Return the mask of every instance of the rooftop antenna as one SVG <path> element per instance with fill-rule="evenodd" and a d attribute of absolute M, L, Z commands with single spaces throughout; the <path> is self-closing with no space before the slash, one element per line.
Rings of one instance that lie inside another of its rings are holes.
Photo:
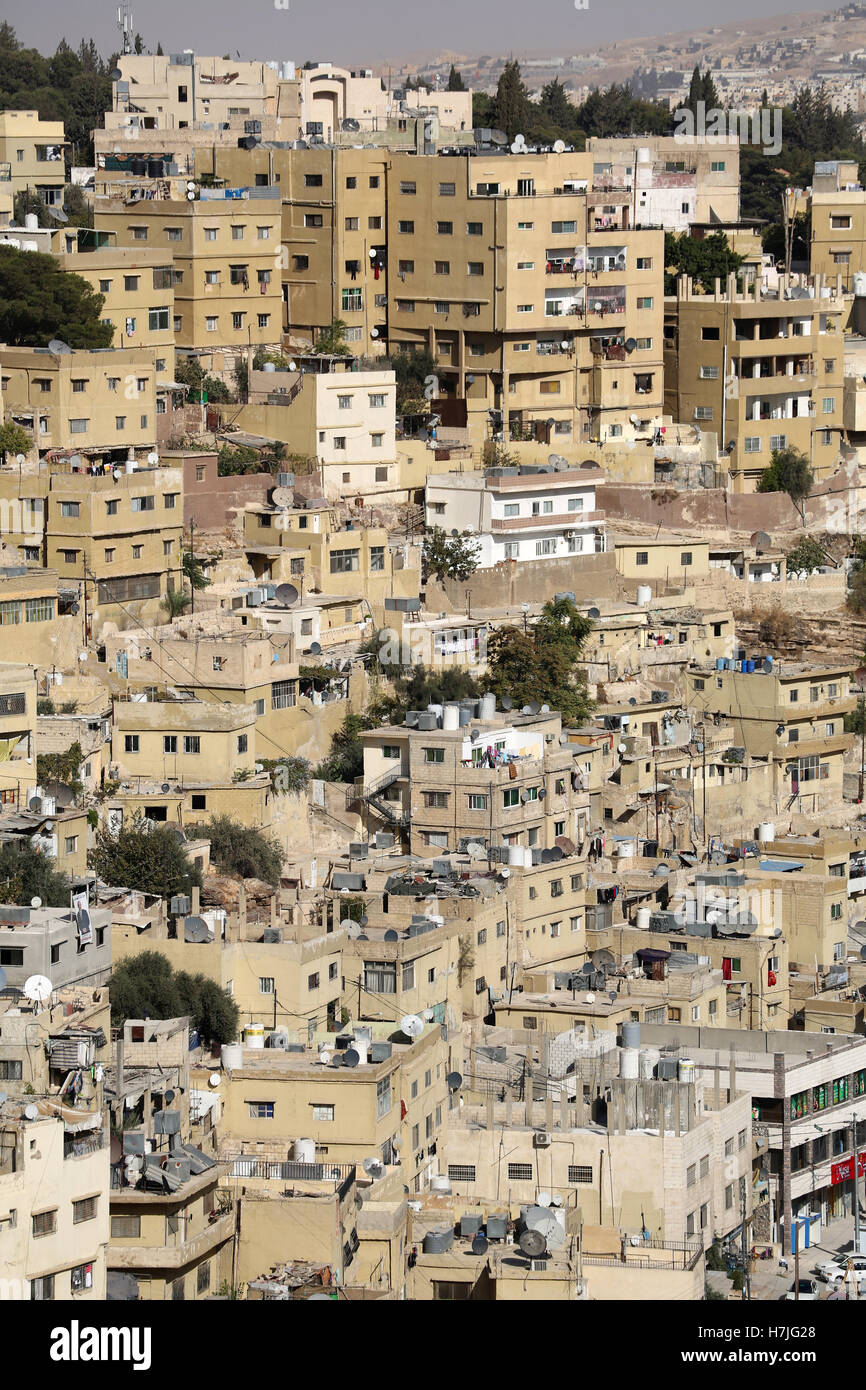
<path fill-rule="evenodd" d="M 121 32 L 122 46 L 121 54 L 126 55 L 133 53 L 133 32 L 134 18 L 127 0 L 123 0 L 117 9 L 117 26 Z"/>

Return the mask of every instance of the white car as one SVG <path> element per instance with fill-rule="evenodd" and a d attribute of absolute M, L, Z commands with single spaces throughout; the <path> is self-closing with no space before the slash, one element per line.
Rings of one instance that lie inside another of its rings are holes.
<path fill-rule="evenodd" d="M 851 1280 L 857 1282 L 866 1281 L 866 1256 L 840 1256 L 819 1266 L 815 1270 L 816 1277 L 832 1286 L 837 1286 L 843 1283 L 850 1258 L 852 1266 L 850 1274 Z"/>
<path fill-rule="evenodd" d="M 793 1283 L 790 1290 L 782 1296 L 782 1300 L 795 1300 L 797 1296 L 797 1287 L 799 1282 L 799 1301 L 817 1301 L 819 1297 L 817 1284 L 814 1280 L 802 1277 Z"/>

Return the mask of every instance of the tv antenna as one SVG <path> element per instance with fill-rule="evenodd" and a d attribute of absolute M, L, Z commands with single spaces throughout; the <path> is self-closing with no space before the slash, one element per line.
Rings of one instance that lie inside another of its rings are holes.
<path fill-rule="evenodd" d="M 121 33 L 122 47 L 121 51 L 124 56 L 133 53 L 133 34 L 134 18 L 127 0 L 123 0 L 117 9 L 117 26 Z"/>

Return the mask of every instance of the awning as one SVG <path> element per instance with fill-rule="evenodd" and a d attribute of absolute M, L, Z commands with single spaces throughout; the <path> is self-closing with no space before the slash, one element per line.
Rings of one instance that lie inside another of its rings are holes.
<path fill-rule="evenodd" d="M 36 1102 L 37 1108 L 41 1114 L 62 1119 L 67 1133 L 76 1133 L 101 1128 L 103 1121 L 101 1112 L 82 1112 L 51 1099 L 44 1099 Z"/>
<path fill-rule="evenodd" d="M 761 871 L 781 873 L 788 873 L 802 870 L 804 866 L 803 862 L 790 860 L 761 860 L 758 866 Z"/>
<path fill-rule="evenodd" d="M 636 957 L 642 962 L 655 962 L 668 960 L 672 954 L 670 951 L 666 951 L 655 948 L 640 948 L 635 953 Z"/>

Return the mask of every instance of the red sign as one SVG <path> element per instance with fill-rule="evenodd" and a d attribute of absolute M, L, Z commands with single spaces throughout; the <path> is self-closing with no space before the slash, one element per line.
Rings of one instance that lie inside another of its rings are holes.
<path fill-rule="evenodd" d="M 853 1158 L 831 1166 L 831 1184 L 835 1185 L 853 1178 Z M 866 1171 L 866 1152 L 860 1152 L 858 1156 L 858 1176 L 862 1177 Z"/>

